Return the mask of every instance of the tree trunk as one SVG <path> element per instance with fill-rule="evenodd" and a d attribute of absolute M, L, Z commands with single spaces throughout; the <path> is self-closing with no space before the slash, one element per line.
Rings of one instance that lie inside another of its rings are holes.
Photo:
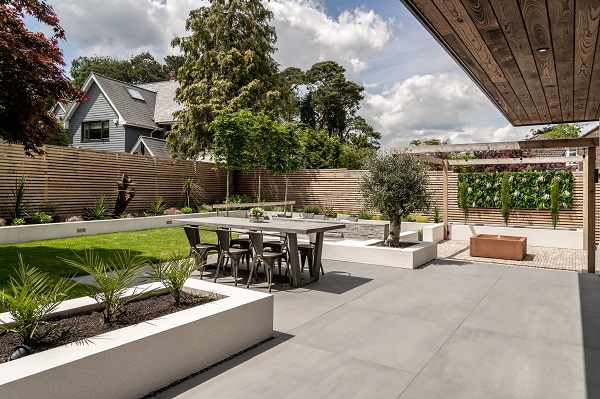
<path fill-rule="evenodd" d="M 286 174 L 286 184 L 285 189 L 284 202 L 287 202 L 288 192 L 289 174 L 290 173 Z M 284 205 L 284 213 L 287 218 L 287 205 Z"/>
<path fill-rule="evenodd" d="M 230 184 L 230 170 L 227 170 L 226 177 L 226 195 L 225 204 L 228 204 L 229 202 Z M 228 206 L 226 206 L 226 214 L 227 218 L 229 216 L 228 212 L 229 210 Z"/>
<path fill-rule="evenodd" d="M 391 215 L 390 216 L 390 236 L 389 245 L 392 246 L 398 246 L 401 228 L 401 218 L 399 214 L 393 214 Z"/>
<path fill-rule="evenodd" d="M 258 199 L 259 207 L 262 199 L 261 186 L 261 169 L 259 169 L 258 174 Z"/>

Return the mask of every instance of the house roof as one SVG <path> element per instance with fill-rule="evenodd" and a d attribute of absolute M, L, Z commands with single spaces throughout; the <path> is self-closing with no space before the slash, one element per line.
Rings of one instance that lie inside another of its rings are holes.
<path fill-rule="evenodd" d="M 157 126 L 154 120 L 154 112 L 156 104 L 157 93 L 147 89 L 106 77 L 92 72 L 81 89 L 88 91 L 92 84 L 96 83 L 104 95 L 119 117 L 119 124 L 128 125 L 150 129 L 156 129 Z M 65 120 L 69 119 L 78 107 L 79 103 L 75 103 L 66 111 Z M 139 92 L 143 100 L 133 98 L 127 89 L 131 89 Z"/>
<path fill-rule="evenodd" d="M 151 91 L 156 92 L 156 105 L 154 111 L 154 121 L 159 124 L 166 124 L 175 122 L 173 114 L 176 111 L 183 109 L 183 105 L 175 101 L 175 94 L 176 90 L 179 86 L 179 82 L 176 80 L 171 80 L 165 81 L 141 84 L 137 86 Z"/>
<path fill-rule="evenodd" d="M 598 120 L 600 116 L 600 55 L 598 20 L 598 3 L 594 1 L 502 1 L 496 0 L 462 1 L 400 0 L 454 59 L 513 125 L 527 125 Z"/>
<path fill-rule="evenodd" d="M 139 137 L 136 143 L 132 148 L 130 152 L 131 154 L 140 153 L 142 145 L 148 153 L 153 157 L 160 158 L 171 158 L 171 154 L 166 144 L 166 140 L 152 137 L 143 136 L 139 136 Z"/>

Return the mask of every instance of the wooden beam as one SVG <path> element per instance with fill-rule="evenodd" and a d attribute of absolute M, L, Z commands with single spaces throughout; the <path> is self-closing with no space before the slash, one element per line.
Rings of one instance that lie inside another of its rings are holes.
<path fill-rule="evenodd" d="M 564 157 L 546 157 L 524 158 L 505 158 L 483 159 L 453 159 L 448 161 L 450 165 L 498 165 L 521 164 L 547 164 L 573 162 L 581 162 L 584 158 L 581 156 L 574 156 L 568 157 L 562 156 Z"/>
<path fill-rule="evenodd" d="M 596 154 L 596 147 L 588 147 L 587 151 L 587 155 L 584 160 L 584 187 L 583 194 L 584 206 L 583 211 L 584 249 L 587 250 L 587 257 L 588 273 L 595 273 L 595 184 L 594 173 Z"/>
<path fill-rule="evenodd" d="M 448 179 L 449 165 L 447 160 L 443 160 L 443 216 L 444 238 L 445 240 L 448 239 Z"/>
<path fill-rule="evenodd" d="M 392 154 L 426 154 L 456 152 L 492 151 L 531 149 L 554 148 L 575 148 L 599 146 L 599 137 L 587 138 L 563 139 L 541 140 L 528 140 L 509 142 L 481 143 L 465 144 L 456 144 L 434 145 L 432 146 L 424 145 L 404 147 L 396 147 L 391 149 Z"/>
<path fill-rule="evenodd" d="M 427 162 L 432 164 L 443 165 L 444 161 L 443 159 L 428 155 L 420 154 L 415 154 L 414 157 L 421 161 Z"/>

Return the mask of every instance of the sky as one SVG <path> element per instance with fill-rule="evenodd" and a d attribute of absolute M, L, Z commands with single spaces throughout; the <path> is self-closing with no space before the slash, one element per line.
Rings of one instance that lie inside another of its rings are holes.
<path fill-rule="evenodd" d="M 358 114 L 382 134 L 381 145 L 386 148 L 408 145 L 411 140 L 437 138 L 456 144 L 463 143 L 521 140 L 533 127 L 513 127 L 431 36 L 398 0 L 270 0 L 263 3 L 275 14 L 271 23 L 276 29 L 278 39 L 274 58 L 283 68 L 295 66 L 305 70 L 318 61 L 333 60 L 346 67 L 346 77 L 365 87 L 364 97 Z M 180 54 L 178 48 L 171 48 L 170 43 L 174 37 L 187 36 L 185 22 L 190 10 L 206 5 L 208 1 L 188 0 L 47 0 L 53 7 L 66 33 L 66 41 L 59 43 L 69 70 L 71 61 L 80 56 L 108 56 L 126 59 L 148 50 L 160 62 L 167 55 Z M 27 25 L 36 30 L 36 24 L 30 20 Z"/>

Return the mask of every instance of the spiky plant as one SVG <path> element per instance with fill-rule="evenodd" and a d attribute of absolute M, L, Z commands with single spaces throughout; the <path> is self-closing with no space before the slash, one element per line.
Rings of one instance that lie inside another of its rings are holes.
<path fill-rule="evenodd" d="M 76 254 L 76 260 L 61 258 L 66 263 L 83 271 L 92 277 L 93 283 L 83 285 L 87 295 L 96 300 L 103 308 L 103 316 L 104 322 L 108 324 L 112 323 L 113 316 L 123 308 L 128 303 L 143 294 L 146 290 L 140 290 L 136 291 L 131 295 L 125 296 L 126 292 L 132 285 L 135 278 L 139 276 L 141 268 L 148 264 L 147 262 L 138 256 L 132 255 L 130 251 L 123 251 L 117 252 L 113 258 L 105 259 L 101 258 L 98 254 L 91 251 L 85 251 L 84 257 Z"/>
<path fill-rule="evenodd" d="M 21 177 L 16 179 L 14 187 L 10 190 L 9 200 L 11 204 L 7 210 L 8 214 L 10 215 L 11 219 L 21 219 L 26 214 L 26 210 L 27 204 L 26 197 L 28 186 L 28 180 L 26 176 L 22 175 Z"/>
<path fill-rule="evenodd" d="M 167 205 L 162 197 L 159 196 L 155 198 L 154 202 L 150 203 L 148 211 L 146 213 L 147 215 L 152 216 L 162 215 L 165 210 L 167 207 Z"/>
<path fill-rule="evenodd" d="M 48 314 L 55 310 L 62 301 L 68 298 L 69 291 L 76 285 L 72 280 L 64 278 L 55 279 L 50 275 L 30 266 L 24 264 L 21 254 L 19 254 L 19 264 L 15 271 L 15 275 L 10 277 L 9 287 L 0 292 L 0 303 L 13 318 L 13 322 L 0 326 L 0 331 L 10 331 L 19 334 L 22 338 L 24 344 L 33 346 L 46 335 L 55 331 L 57 327 L 46 329 L 42 334 L 39 328 L 44 322 Z"/>
<path fill-rule="evenodd" d="M 162 283 L 168 290 L 175 300 L 175 305 L 179 306 L 184 295 L 183 286 L 192 273 L 200 268 L 204 267 L 204 263 L 199 263 L 197 259 L 201 258 L 201 256 L 193 258 L 176 259 L 175 254 L 166 262 L 153 263 L 151 266 L 152 271 L 148 274 L 147 278 L 151 281 Z"/>

